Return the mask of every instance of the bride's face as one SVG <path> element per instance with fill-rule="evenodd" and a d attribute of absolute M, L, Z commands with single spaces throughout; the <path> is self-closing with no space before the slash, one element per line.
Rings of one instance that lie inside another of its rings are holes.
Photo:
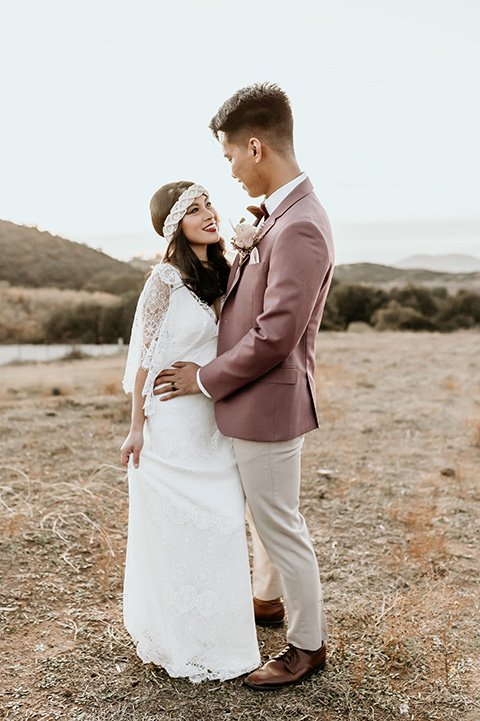
<path fill-rule="evenodd" d="M 201 195 L 189 206 L 183 219 L 181 225 L 182 230 L 186 238 L 191 245 L 207 245 L 215 243 L 219 241 L 218 222 L 218 217 L 209 199 L 206 195 Z"/>

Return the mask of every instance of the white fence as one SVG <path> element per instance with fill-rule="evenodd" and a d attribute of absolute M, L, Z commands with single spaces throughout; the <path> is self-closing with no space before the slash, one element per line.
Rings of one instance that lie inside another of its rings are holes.
<path fill-rule="evenodd" d="M 60 359 L 72 353 L 72 351 L 77 351 L 93 357 L 106 356 L 116 354 L 127 348 L 121 343 L 113 344 L 107 344 L 100 345 L 92 344 L 72 344 L 38 345 L 30 344 L 8 345 L 0 345 L 0 366 L 13 362 L 43 362 Z"/>

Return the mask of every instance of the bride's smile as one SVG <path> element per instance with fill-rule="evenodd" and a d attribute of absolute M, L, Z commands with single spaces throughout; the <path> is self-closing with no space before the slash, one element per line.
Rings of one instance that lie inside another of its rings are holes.
<path fill-rule="evenodd" d="M 218 225 L 218 216 L 207 195 L 202 195 L 197 198 L 187 210 L 181 224 L 182 231 L 193 250 L 199 258 L 206 259 L 206 246 L 218 242 L 219 238 Z"/>

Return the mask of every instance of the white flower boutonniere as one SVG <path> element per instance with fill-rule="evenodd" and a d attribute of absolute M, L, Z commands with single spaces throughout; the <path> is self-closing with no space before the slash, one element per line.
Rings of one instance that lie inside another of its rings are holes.
<path fill-rule="evenodd" d="M 241 256 L 239 266 L 241 266 L 248 261 L 253 250 L 261 240 L 261 233 L 259 228 L 245 223 L 243 218 L 238 225 L 234 226 L 232 224 L 235 234 L 232 244 Z"/>

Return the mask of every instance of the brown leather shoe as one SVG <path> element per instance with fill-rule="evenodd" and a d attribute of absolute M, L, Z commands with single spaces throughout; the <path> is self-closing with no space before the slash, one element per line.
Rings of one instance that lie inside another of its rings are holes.
<path fill-rule="evenodd" d="M 253 597 L 255 620 L 256 624 L 263 627 L 280 627 L 284 625 L 285 611 L 281 598 L 266 601 L 257 599 Z"/>
<path fill-rule="evenodd" d="M 272 690 L 299 683 L 317 671 L 325 668 L 326 658 L 326 647 L 324 642 L 318 651 L 309 651 L 300 649 L 290 644 L 281 652 L 247 677 L 244 683 L 251 688 L 257 690 Z"/>

